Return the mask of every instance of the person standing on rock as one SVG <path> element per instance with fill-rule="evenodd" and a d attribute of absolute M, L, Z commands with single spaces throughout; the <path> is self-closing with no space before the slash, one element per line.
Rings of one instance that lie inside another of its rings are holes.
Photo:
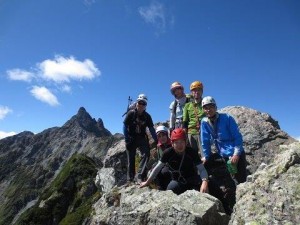
<path fill-rule="evenodd" d="M 145 111 L 148 101 L 147 96 L 141 93 L 136 100 L 137 104 L 135 109 L 131 110 L 127 113 L 123 123 L 123 131 L 125 138 L 127 158 L 128 160 L 127 177 L 127 181 L 131 182 L 135 181 L 139 183 L 146 179 L 147 173 L 147 169 L 146 167 L 149 160 L 150 154 L 150 149 L 148 137 L 146 133 L 147 126 L 149 130 L 155 143 L 157 143 L 157 137 L 151 115 Z M 136 149 L 139 148 L 141 155 L 141 159 L 138 171 L 136 175 L 135 166 Z"/>
<path fill-rule="evenodd" d="M 201 105 L 203 90 L 203 86 L 202 82 L 198 81 L 191 82 L 190 89 L 192 97 L 192 101 L 188 102 L 184 107 L 183 114 L 183 126 L 188 136 L 189 145 L 198 153 L 203 157 L 203 154 L 201 146 L 200 133 L 200 126 L 201 120 L 205 115 Z"/>
<path fill-rule="evenodd" d="M 206 170 L 202 163 L 200 158 L 198 154 L 191 148 L 186 145 L 186 134 L 183 128 L 177 128 L 172 132 L 171 137 L 172 147 L 165 150 L 161 158 L 158 163 L 152 171 L 150 175 L 146 181 L 140 184 L 140 188 L 147 186 L 155 179 L 157 175 L 165 165 L 168 165 L 171 175 L 172 179 L 168 185 L 166 190 L 172 190 L 175 194 L 180 194 L 188 190 L 196 189 L 201 191 L 199 192 L 208 192 L 208 175 Z"/>
<path fill-rule="evenodd" d="M 184 92 L 184 87 L 179 82 L 175 82 L 171 84 L 170 90 L 172 95 L 174 95 L 175 99 L 176 100 L 172 101 L 169 107 L 170 111 L 170 125 L 169 123 L 170 135 L 174 129 L 177 128 L 182 128 L 183 126 L 183 109 L 186 103 L 190 101 L 190 96 L 186 95 Z"/>
<path fill-rule="evenodd" d="M 246 160 L 245 153 L 243 147 L 243 140 L 237 124 L 234 118 L 230 115 L 226 113 L 217 113 L 217 107 L 216 102 L 212 96 L 208 96 L 202 99 L 202 106 L 206 115 L 201 122 L 201 137 L 202 145 L 204 156 L 203 160 L 204 162 L 208 160 L 212 154 L 211 147 L 212 141 L 214 142 L 216 149 L 217 153 L 224 159 L 228 167 L 227 167 L 232 176 L 238 183 L 242 183 L 246 181 L 247 174 L 246 169 Z"/>

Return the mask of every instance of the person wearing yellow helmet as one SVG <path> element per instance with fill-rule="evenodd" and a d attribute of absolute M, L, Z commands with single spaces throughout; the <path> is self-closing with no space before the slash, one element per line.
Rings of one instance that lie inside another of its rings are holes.
<path fill-rule="evenodd" d="M 205 115 L 201 105 L 203 90 L 203 86 L 202 82 L 198 81 L 195 81 L 191 83 L 190 88 L 191 94 L 193 98 L 193 100 L 185 105 L 183 112 L 183 126 L 186 131 L 188 135 L 188 137 L 189 145 L 197 152 L 203 157 L 203 154 L 201 146 L 200 133 L 200 126 L 201 120 Z"/>
<path fill-rule="evenodd" d="M 175 128 L 182 128 L 183 109 L 185 104 L 190 100 L 189 96 L 184 93 L 184 88 L 181 83 L 176 81 L 171 84 L 170 90 L 171 94 L 175 97 L 174 101 L 172 101 L 169 107 L 170 111 L 170 122 L 169 126 L 170 130 L 170 134 Z"/>

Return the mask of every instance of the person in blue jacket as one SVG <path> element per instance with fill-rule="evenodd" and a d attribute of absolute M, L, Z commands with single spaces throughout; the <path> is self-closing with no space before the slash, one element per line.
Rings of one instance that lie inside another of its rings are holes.
<path fill-rule="evenodd" d="M 136 181 L 137 183 L 141 183 L 147 176 L 147 164 L 149 160 L 150 154 L 150 149 L 148 137 L 146 131 L 147 126 L 157 146 L 157 137 L 151 115 L 145 111 L 147 104 L 148 100 L 146 95 L 140 94 L 137 99 L 136 108 L 131 110 L 127 113 L 123 123 L 123 131 L 125 138 L 126 150 L 128 162 L 127 175 L 127 181 L 130 182 Z M 141 155 L 141 159 L 138 170 L 137 175 L 135 169 L 135 163 L 136 149 L 139 148 Z"/>
<path fill-rule="evenodd" d="M 246 181 L 247 174 L 246 169 L 246 162 L 245 153 L 243 147 L 243 140 L 237 124 L 234 118 L 230 115 L 226 113 L 218 113 L 217 108 L 216 101 L 210 95 L 202 99 L 202 106 L 206 116 L 202 119 L 201 124 L 201 137 L 204 156 L 203 160 L 204 162 L 208 160 L 212 154 L 211 147 L 212 143 L 214 143 L 216 148 L 217 153 L 224 159 L 233 178 L 239 183 L 242 183 Z"/>

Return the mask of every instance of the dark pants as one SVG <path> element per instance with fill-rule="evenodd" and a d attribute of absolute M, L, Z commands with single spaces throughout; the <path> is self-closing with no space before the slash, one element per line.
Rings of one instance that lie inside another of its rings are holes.
<path fill-rule="evenodd" d="M 201 143 L 200 135 L 198 134 L 188 134 L 188 140 L 190 147 L 192 147 L 199 155 L 201 159 L 204 155 L 202 148 Z"/>
<path fill-rule="evenodd" d="M 239 160 L 237 166 L 237 173 L 233 175 L 232 176 L 234 180 L 235 180 L 237 184 L 242 183 L 244 183 L 246 180 L 247 176 L 246 163 L 247 165 L 246 159 L 245 152 L 241 152 L 243 153 L 239 156 Z M 228 158 L 224 158 L 226 162 L 230 159 Z"/>
<path fill-rule="evenodd" d="M 138 170 L 137 174 L 137 178 L 142 180 L 146 180 L 145 179 L 147 175 L 147 169 L 146 167 L 149 160 L 150 154 L 150 149 L 149 145 L 148 138 L 144 137 L 141 137 L 137 138 L 128 145 L 126 149 L 128 165 L 127 170 L 127 180 L 129 181 L 133 181 L 135 177 L 136 173 L 135 169 L 135 165 L 136 149 L 139 148 L 141 155 L 141 159 Z"/>
<path fill-rule="evenodd" d="M 246 163 L 247 165 L 245 153 L 244 151 L 240 156 L 239 159 L 237 166 L 238 172 L 235 176 L 235 177 L 239 184 L 240 183 L 244 183 L 246 180 L 247 176 Z"/>
<path fill-rule="evenodd" d="M 169 167 L 168 166 L 164 166 L 160 172 L 158 174 L 155 180 L 155 181 L 159 188 L 159 190 L 166 190 L 169 183 L 170 183 L 171 179 L 171 174 L 169 170 Z"/>
<path fill-rule="evenodd" d="M 167 190 L 172 190 L 175 194 L 179 195 L 188 190 L 200 190 L 200 186 L 201 182 L 198 176 L 197 177 L 187 178 L 189 179 L 184 179 L 184 182 L 179 181 L 175 180 L 171 180 L 167 187 Z"/>
<path fill-rule="evenodd" d="M 217 198 L 221 201 L 225 211 L 229 216 L 232 212 L 234 204 L 235 206 L 236 197 L 235 199 L 236 189 L 236 184 L 228 170 L 226 164 L 226 160 L 216 153 L 211 155 L 211 156 L 205 164 L 205 167 L 209 175 L 209 194 Z"/>

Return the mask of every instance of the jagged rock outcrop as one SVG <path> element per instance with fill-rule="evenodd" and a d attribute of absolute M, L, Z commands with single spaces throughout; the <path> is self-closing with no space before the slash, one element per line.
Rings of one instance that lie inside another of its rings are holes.
<path fill-rule="evenodd" d="M 102 162 L 109 148 L 121 139 L 120 134 L 116 137 L 112 135 L 103 125 L 101 119 L 97 121 L 90 116 L 82 106 L 77 113 L 61 127 L 55 127 L 47 129 L 40 133 L 36 134 L 29 132 L 23 132 L 17 135 L 0 140 L 0 198 L 1 202 L 0 209 L 0 224 L 10 224 L 14 218 L 27 204 L 31 205 L 31 202 L 36 200 L 43 189 L 48 186 L 71 156 L 75 153 L 82 153 L 90 157 L 97 163 L 98 167 L 102 167 Z"/>
<path fill-rule="evenodd" d="M 283 146 L 278 150 L 282 152 L 274 157 L 274 162 L 269 165 L 262 164 L 256 172 L 251 177 L 248 182 L 239 185 L 237 191 L 237 202 L 234 209 L 230 223 L 231 225 L 248 224 L 299 224 L 300 218 L 300 142 L 285 146 Z"/>
<path fill-rule="evenodd" d="M 135 186 L 131 186 L 126 188 L 116 188 L 111 192 L 105 194 L 94 206 L 95 210 L 95 214 L 92 218 L 89 224 L 94 225 L 103 224 L 108 224 L 112 225 L 123 224 L 137 225 L 144 224 L 175 224 L 173 225 L 190 224 L 222 225 L 228 223 L 229 217 L 225 214 L 221 203 L 215 198 L 207 194 L 202 194 L 196 191 L 188 191 L 180 195 L 177 195 L 170 191 L 164 191 L 164 192 L 152 189 L 140 189 Z"/>
<path fill-rule="evenodd" d="M 278 122 L 272 118 L 269 114 L 260 112 L 256 110 L 240 106 L 234 106 L 230 107 L 226 107 L 220 110 L 220 112 L 228 113 L 233 116 L 236 120 L 238 124 L 243 137 L 245 151 L 247 156 L 246 156 L 249 166 L 247 167 L 251 173 L 255 172 L 258 166 L 262 163 L 270 164 L 273 160 L 275 155 L 280 152 L 279 146 L 283 144 L 289 144 L 295 142 L 296 140 L 292 138 L 286 133 L 280 129 Z"/>
<path fill-rule="evenodd" d="M 120 186 L 126 183 L 127 163 L 127 157 L 125 151 L 125 142 L 126 141 L 122 140 L 111 147 L 108 151 L 103 161 L 103 168 L 100 169 L 97 174 L 95 182 L 98 187 L 104 192 L 111 190 L 111 188 L 115 186 L 115 185 Z"/>

